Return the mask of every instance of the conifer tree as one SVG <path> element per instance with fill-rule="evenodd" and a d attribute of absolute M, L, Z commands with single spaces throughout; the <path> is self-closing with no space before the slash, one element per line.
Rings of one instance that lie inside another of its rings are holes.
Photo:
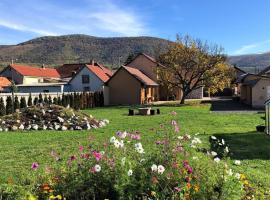
<path fill-rule="evenodd" d="M 3 98 L 1 96 L 0 101 L 0 116 L 2 116 L 6 114 L 6 108 L 5 107 Z"/>
<path fill-rule="evenodd" d="M 21 97 L 20 102 L 20 108 L 26 108 L 27 107 L 26 102 L 26 101 L 25 97 Z"/>
<path fill-rule="evenodd" d="M 57 105 L 62 105 L 62 101 L 60 95 L 57 100 Z"/>
<path fill-rule="evenodd" d="M 58 103 L 58 101 L 56 97 L 54 97 L 53 100 L 53 104 L 57 105 Z"/>
<path fill-rule="evenodd" d="M 28 106 L 32 106 L 33 104 L 32 96 L 30 92 L 27 104 Z"/>
<path fill-rule="evenodd" d="M 49 94 L 48 100 L 48 104 L 50 105 L 54 102 L 52 102 L 52 98 Z"/>
<path fill-rule="evenodd" d="M 15 96 L 14 103 L 14 112 L 15 110 L 20 108 L 20 103 L 17 96 Z"/>
<path fill-rule="evenodd" d="M 39 101 L 38 97 L 35 97 L 34 100 L 34 105 L 37 105 Z"/>
<path fill-rule="evenodd" d="M 8 96 L 6 100 L 6 114 L 12 114 L 13 113 L 13 109 L 12 100 L 11 96 Z"/>
<path fill-rule="evenodd" d="M 70 101 L 69 99 L 70 103 L 70 107 L 73 108 L 74 108 L 74 94 L 72 92 L 69 96 Z"/>
<path fill-rule="evenodd" d="M 43 97 L 41 93 L 39 94 L 38 103 L 43 103 Z"/>
<path fill-rule="evenodd" d="M 45 95 L 44 102 L 46 104 L 48 104 L 49 101 L 47 95 Z"/>

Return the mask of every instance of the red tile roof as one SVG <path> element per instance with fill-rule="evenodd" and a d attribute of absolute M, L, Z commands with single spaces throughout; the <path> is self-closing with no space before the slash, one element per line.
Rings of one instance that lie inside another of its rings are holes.
<path fill-rule="evenodd" d="M 60 75 L 56 69 L 50 68 L 40 68 L 28 66 L 13 64 L 9 66 L 11 67 L 15 70 L 20 74 L 24 76 L 44 77 L 56 78 L 60 78 Z"/>
<path fill-rule="evenodd" d="M 122 67 L 125 69 L 132 75 L 141 82 L 145 85 L 148 86 L 158 86 L 158 84 L 154 81 L 148 77 L 139 70 L 135 68 L 124 66 Z"/>
<path fill-rule="evenodd" d="M 91 71 L 104 82 L 105 82 L 111 77 L 107 74 L 108 70 L 109 72 L 110 70 L 106 68 L 106 70 L 102 69 L 105 67 L 102 68 L 98 66 L 90 65 L 86 65 L 90 71 Z"/>
<path fill-rule="evenodd" d="M 0 77 L 0 87 L 6 87 L 11 85 L 11 82 L 5 77 Z"/>
<path fill-rule="evenodd" d="M 57 68 L 58 73 L 60 74 L 62 78 L 72 77 L 75 74 L 84 66 L 85 66 L 85 63 L 80 63 L 76 64 L 64 64 L 61 66 Z"/>

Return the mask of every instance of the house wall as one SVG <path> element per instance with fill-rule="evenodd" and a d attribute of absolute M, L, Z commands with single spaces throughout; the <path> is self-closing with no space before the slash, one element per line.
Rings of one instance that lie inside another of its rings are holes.
<path fill-rule="evenodd" d="M 252 89 L 252 107 L 259 108 L 264 107 L 264 103 L 267 99 L 267 87 L 270 86 L 270 80 L 268 79 L 260 79 L 257 83 Z"/>
<path fill-rule="evenodd" d="M 55 86 L 33 86 L 35 87 L 27 86 L 18 86 L 18 92 L 23 93 L 43 93 L 45 91 L 52 92 L 56 92 L 63 93 L 64 91 L 64 85 L 59 85 Z"/>
<path fill-rule="evenodd" d="M 23 79 L 23 84 L 31 84 L 43 82 L 43 78 L 34 77 L 24 76 Z"/>
<path fill-rule="evenodd" d="M 143 91 L 141 91 L 141 83 L 124 69 L 122 68 L 112 77 L 108 83 L 109 91 L 109 104 L 112 105 L 126 105 L 141 104 L 141 93 L 143 93 Z"/>
<path fill-rule="evenodd" d="M 151 79 L 157 82 L 157 77 L 156 72 L 157 64 L 148 59 L 144 56 L 143 55 L 139 55 L 130 63 L 127 65 L 130 67 L 136 68 L 143 72 L 146 75 Z"/>
<path fill-rule="evenodd" d="M 90 91 L 100 91 L 103 89 L 103 85 L 104 85 L 103 81 L 98 78 L 95 74 L 86 67 L 85 67 L 77 73 L 73 79 L 69 82 L 70 86 L 70 89 L 73 91 L 84 91 L 84 87 L 89 87 L 90 89 Z M 82 75 L 89 75 L 89 83 L 83 84 L 82 81 Z"/>
<path fill-rule="evenodd" d="M 5 68 L 0 74 L 0 76 L 6 77 L 10 80 L 12 80 L 16 83 L 14 84 L 23 84 L 23 76 L 13 69 L 9 67 Z"/>

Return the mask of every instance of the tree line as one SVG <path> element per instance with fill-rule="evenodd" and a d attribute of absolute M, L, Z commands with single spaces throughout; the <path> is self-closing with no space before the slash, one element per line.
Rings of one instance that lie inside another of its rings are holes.
<path fill-rule="evenodd" d="M 45 104 L 49 105 L 53 104 L 62 106 L 66 107 L 70 107 L 77 110 L 82 109 L 84 109 L 96 107 L 100 107 L 104 106 L 104 103 L 103 92 L 85 93 L 79 93 L 73 92 L 75 93 L 63 94 L 57 97 L 53 97 L 53 98 L 49 95 L 44 94 L 44 96 L 40 93 L 38 97 L 33 98 L 30 92 L 27 102 L 25 97 L 21 97 L 19 101 L 18 95 L 17 97 L 15 94 L 14 99 L 11 95 L 6 98 L 6 104 L 4 101 L 3 97 L 0 98 L 0 116 L 11 114 L 15 112 L 17 111 L 15 110 L 22 109 L 39 104 Z"/>

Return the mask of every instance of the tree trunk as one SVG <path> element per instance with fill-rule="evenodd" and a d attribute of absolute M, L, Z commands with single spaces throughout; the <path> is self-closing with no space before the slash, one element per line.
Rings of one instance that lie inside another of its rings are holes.
<path fill-rule="evenodd" d="M 183 94 L 183 97 L 182 95 L 180 103 L 181 105 L 185 104 L 186 95 Z"/>

